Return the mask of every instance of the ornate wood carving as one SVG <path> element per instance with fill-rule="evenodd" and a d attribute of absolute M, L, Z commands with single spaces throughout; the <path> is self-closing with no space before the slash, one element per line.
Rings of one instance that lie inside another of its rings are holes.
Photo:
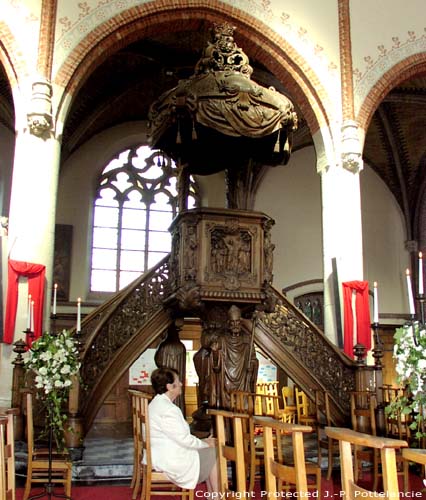
<path fill-rule="evenodd" d="M 283 349 L 290 352 L 318 382 L 324 388 L 330 392 L 333 399 L 340 404 L 345 413 L 349 413 L 350 401 L 350 392 L 356 390 L 355 374 L 356 370 L 356 364 L 347 358 L 312 324 L 306 321 L 296 308 L 288 302 L 286 298 L 274 291 L 279 300 L 273 312 L 269 313 L 265 312 L 260 314 L 258 321 L 258 326 L 264 332 L 278 340 Z"/>
<path fill-rule="evenodd" d="M 120 350 L 150 319 L 157 311 L 163 308 L 163 300 L 170 295 L 169 276 L 169 266 L 168 257 L 161 261 L 159 265 L 141 277 L 140 281 L 131 285 L 120 293 L 115 300 L 99 310 L 97 314 L 82 324 L 82 340 L 83 344 L 81 376 L 82 380 L 80 392 L 80 408 L 84 408 L 88 403 L 96 386 L 101 380 L 110 363 L 117 355 Z"/>
<path fill-rule="evenodd" d="M 259 303 L 265 299 L 264 286 L 272 280 L 272 255 L 274 247 L 270 241 L 270 230 L 274 222 L 264 214 L 237 210 L 208 209 L 204 208 L 184 212 L 177 217 L 171 229 L 173 240 L 176 244 L 172 251 L 173 273 L 171 281 L 178 290 L 177 296 L 183 308 L 188 308 L 197 294 L 200 301 L 216 300 L 238 302 Z"/>

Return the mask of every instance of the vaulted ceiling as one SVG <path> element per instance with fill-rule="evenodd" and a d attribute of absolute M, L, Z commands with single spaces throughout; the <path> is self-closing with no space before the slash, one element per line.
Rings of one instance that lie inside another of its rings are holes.
<path fill-rule="evenodd" d="M 125 122 L 146 119 L 150 104 L 163 92 L 175 86 L 179 79 L 186 78 L 193 74 L 194 66 L 211 36 L 206 28 L 197 31 L 169 33 L 141 40 L 113 54 L 100 66 L 96 68 L 80 89 L 72 104 L 64 129 L 62 141 L 62 162 L 85 142 L 96 134 L 112 126 Z M 422 216 L 418 204 L 423 192 L 425 180 L 426 124 L 426 76 L 420 75 L 400 84 L 389 93 L 375 112 L 367 132 L 364 150 L 364 159 L 384 181 L 396 199 L 414 232 L 410 238 L 415 238 L 418 225 Z M 4 70 L 0 64 L 0 123 L 13 130 L 14 122 L 12 96 Z M 280 82 L 247 52 L 254 70 L 252 79 L 265 86 L 272 85 L 298 104 L 287 91 L 284 82 Z M 293 151 L 312 144 L 311 134 L 299 110 L 300 125 L 294 140 Z"/>

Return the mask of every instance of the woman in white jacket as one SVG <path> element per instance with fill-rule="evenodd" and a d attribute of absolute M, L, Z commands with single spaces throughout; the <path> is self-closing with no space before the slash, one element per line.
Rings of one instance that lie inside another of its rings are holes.
<path fill-rule="evenodd" d="M 181 487 L 192 489 L 199 483 L 206 481 L 208 491 L 218 491 L 218 472 L 216 456 L 216 441 L 213 437 L 201 440 L 191 434 L 189 426 L 180 409 L 173 402 L 182 392 L 182 385 L 177 371 L 166 367 L 162 367 L 153 371 L 151 377 L 151 383 L 156 395 L 149 405 L 149 416 L 152 464 L 155 470 L 163 472 L 174 483 Z"/>

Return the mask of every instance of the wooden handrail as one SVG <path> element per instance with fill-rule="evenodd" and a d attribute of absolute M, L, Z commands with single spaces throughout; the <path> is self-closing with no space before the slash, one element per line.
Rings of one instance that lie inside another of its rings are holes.
<path fill-rule="evenodd" d="M 345 498 L 353 498 L 360 494 L 368 492 L 355 483 L 354 478 L 352 451 L 352 445 L 369 447 L 380 450 L 383 475 L 383 490 L 387 498 L 398 498 L 399 494 L 399 490 L 396 461 L 396 450 L 409 446 L 406 441 L 387 438 L 358 432 L 351 429 L 344 428 L 326 427 L 326 434 L 330 437 L 339 441 L 342 490 Z"/>
<path fill-rule="evenodd" d="M 399 440 L 362 433 L 355 431 L 351 429 L 334 427 L 326 427 L 327 435 L 334 439 L 348 441 L 353 444 L 362 446 L 366 446 L 378 449 L 393 448 L 399 448 L 408 447 L 408 443 L 403 440 Z"/>

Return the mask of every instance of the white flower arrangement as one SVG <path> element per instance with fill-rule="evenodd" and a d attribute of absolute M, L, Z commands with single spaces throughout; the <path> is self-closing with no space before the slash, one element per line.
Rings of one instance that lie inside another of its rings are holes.
<path fill-rule="evenodd" d="M 67 418 L 66 414 L 63 410 L 63 406 L 68 396 L 73 377 L 77 375 L 80 367 L 79 356 L 76 341 L 67 330 L 63 330 L 60 334 L 45 333 L 33 343 L 29 352 L 29 356 L 25 361 L 25 369 L 34 372 L 35 376 L 34 380 L 35 386 L 39 391 L 37 396 L 45 402 L 48 414 L 47 425 L 52 427 L 57 446 L 62 449 L 64 442 L 64 423 Z"/>
<path fill-rule="evenodd" d="M 415 431 L 415 437 L 418 439 L 425 436 L 423 423 L 426 419 L 426 331 L 423 325 L 421 327 L 419 322 L 414 322 L 397 329 L 394 336 L 394 351 L 393 355 L 396 363 L 397 383 L 405 389 L 386 409 L 387 413 L 394 417 L 401 414 L 411 418 L 412 422 L 410 428 Z"/>

